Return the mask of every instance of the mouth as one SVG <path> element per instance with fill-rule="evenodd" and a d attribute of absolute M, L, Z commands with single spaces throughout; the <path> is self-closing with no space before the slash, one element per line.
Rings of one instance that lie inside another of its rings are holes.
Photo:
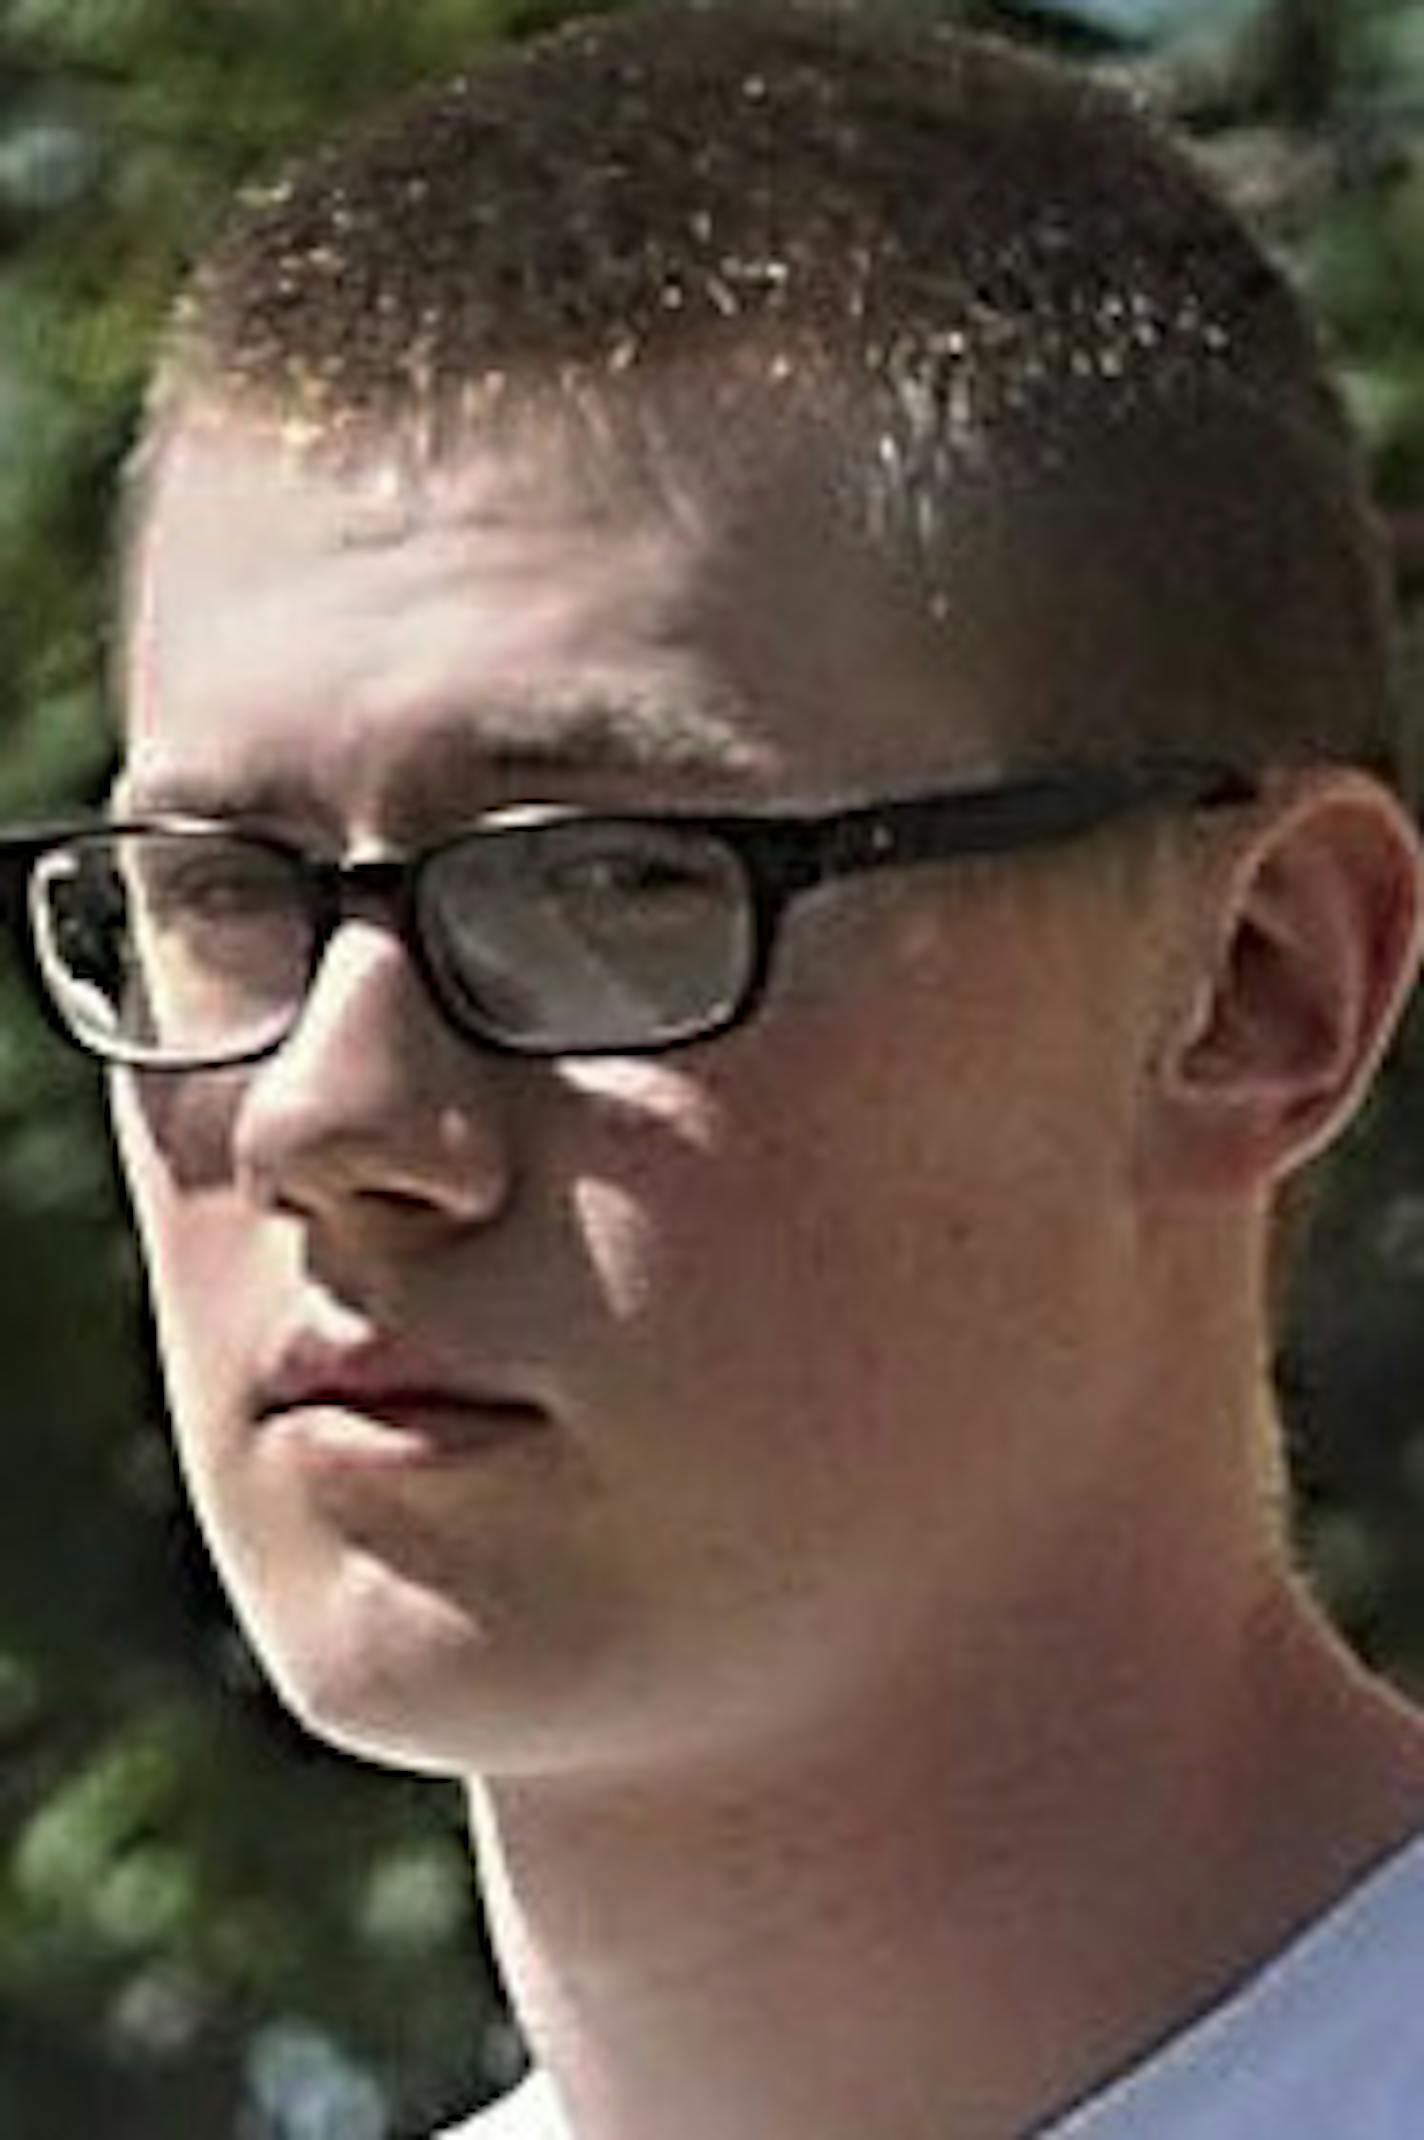
<path fill-rule="evenodd" d="M 380 1340 L 340 1353 L 302 1341 L 283 1354 L 273 1374 L 259 1385 L 253 1409 L 258 1430 L 279 1435 L 320 1469 L 353 1465 L 419 1469 L 471 1463 L 547 1430 L 552 1422 L 545 1405 L 499 1382 L 445 1376 L 416 1361 L 405 1347 Z"/>

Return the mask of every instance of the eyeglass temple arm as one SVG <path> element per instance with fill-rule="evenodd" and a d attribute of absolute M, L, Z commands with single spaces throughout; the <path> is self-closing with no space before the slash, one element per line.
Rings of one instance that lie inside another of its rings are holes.
<path fill-rule="evenodd" d="M 804 825 L 789 821 L 765 828 L 766 839 L 752 836 L 783 891 L 802 888 L 828 877 L 882 867 L 1023 849 L 1089 832 L 1119 816 L 1155 806 L 1205 808 L 1241 805 L 1259 799 L 1259 782 L 1245 771 L 1210 762 L 1180 761 L 1143 767 L 1053 771 L 1009 785 L 855 807 Z"/>

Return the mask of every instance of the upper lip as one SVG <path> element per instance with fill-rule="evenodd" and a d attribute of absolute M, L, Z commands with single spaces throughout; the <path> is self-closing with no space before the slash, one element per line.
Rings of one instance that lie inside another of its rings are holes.
<path fill-rule="evenodd" d="M 380 1409 L 397 1403 L 454 1406 L 472 1410 L 543 1411 L 539 1401 L 504 1375 L 468 1374 L 450 1370 L 406 1342 L 381 1335 L 339 1345 L 312 1333 L 301 1333 L 284 1345 L 255 1388 L 255 1412 L 259 1419 L 304 1406 L 332 1404 Z"/>

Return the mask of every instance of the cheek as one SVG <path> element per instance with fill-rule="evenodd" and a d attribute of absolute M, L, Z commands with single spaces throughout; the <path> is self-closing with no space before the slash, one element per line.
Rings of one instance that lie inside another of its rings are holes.
<path fill-rule="evenodd" d="M 111 1112 L 116 1142 L 141 1241 L 160 1350 L 179 1439 L 191 1463 L 195 1422 L 221 1417 L 244 1363 L 249 1321 L 256 1323 L 261 1306 L 250 1267 L 254 1251 L 253 1220 L 234 1189 L 225 1159 L 234 1092 L 217 1081 L 143 1080 L 118 1072 L 111 1085 Z"/>
<path fill-rule="evenodd" d="M 586 1176 L 575 1181 L 569 1193 L 574 1229 L 602 1304 L 616 1325 L 632 1325 L 656 1310 L 659 1249 L 656 1225 L 646 1205 L 628 1184 L 611 1179 Z"/>
<path fill-rule="evenodd" d="M 371 1615 L 359 1613 L 350 1591 L 332 1588 L 346 1561 L 279 1472 L 256 1461 L 243 1410 L 246 1380 L 300 1279 L 278 1259 L 218 1157 L 225 1148 L 232 1098 L 212 1079 L 186 1086 L 180 1081 L 137 1080 L 120 1074 L 113 1082 L 111 1105 L 115 1135 L 140 1233 L 174 1440 L 198 1521 L 223 1582 L 251 1640 L 299 1711 L 309 1678 L 340 1671 Z"/>
<path fill-rule="evenodd" d="M 1113 1071 L 1078 1017 L 1024 1019 L 1037 975 L 978 976 L 961 962 L 950 991 L 942 960 L 901 957 L 891 981 L 817 1001 L 808 992 L 793 1009 L 688 1057 L 646 1090 L 626 1068 L 619 1094 L 582 1092 L 577 1179 L 569 1200 L 585 1256 L 611 1316 L 639 1337 L 625 1356 L 655 1391 L 720 1410 L 715 1430 L 775 1447 L 786 1422 L 813 1414 L 830 1445 L 888 1431 L 887 1422 L 979 1408 L 1052 1386 L 1102 1312 L 1110 1265 L 1123 1248 L 1116 1197 L 1122 1128 L 1106 1090 Z"/>
<path fill-rule="evenodd" d="M 618 1327 L 616 1400 L 639 1420 L 666 1414 L 688 1476 L 706 1451 L 709 1470 L 733 1451 L 748 1455 L 756 1473 L 804 1459 L 803 1436 L 851 1435 L 869 1411 L 884 1411 L 892 1382 L 914 1349 L 910 1331 L 891 1332 L 891 1315 L 909 1310 L 903 1283 L 931 1284 L 930 1263 L 954 1246 L 937 1214 L 933 1244 L 922 1238 L 923 1213 L 910 1209 L 910 1175 L 924 1204 L 918 1156 L 894 1150 L 893 1112 L 862 1090 L 842 1058 L 834 1075 L 819 1063 L 820 1099 L 805 1088 L 801 1054 L 726 1041 L 678 1072 L 684 1106 L 643 1107 L 631 1082 L 612 1107 L 583 1088 L 583 1107 L 568 1119 L 568 1209 L 581 1257 L 610 1323 Z M 669 1084 L 647 1088 L 669 1103 Z"/>
<path fill-rule="evenodd" d="M 790 1714 L 839 1697 L 850 1679 L 883 1673 L 888 1644 L 916 1644 L 1003 1563 L 1006 1530 L 1025 1537 L 1044 1482 L 1030 1438 L 1012 1439 L 1010 1375 L 1026 1382 L 1030 1354 L 1011 1268 L 1032 1240 L 1026 1213 L 1006 1234 L 999 1163 L 985 1163 L 981 1122 L 963 1149 L 942 1131 L 937 1149 L 906 1118 L 928 1093 L 879 1047 L 855 1046 L 849 1025 L 836 1046 L 759 1048 L 722 1045 L 695 1069 L 706 1136 L 692 1142 L 628 1108 L 568 1122 L 581 1158 L 568 1203 L 616 1339 L 583 1352 L 590 1438 L 633 1582 L 670 1657 L 696 1655 L 699 1701 L 750 1678 Z"/>

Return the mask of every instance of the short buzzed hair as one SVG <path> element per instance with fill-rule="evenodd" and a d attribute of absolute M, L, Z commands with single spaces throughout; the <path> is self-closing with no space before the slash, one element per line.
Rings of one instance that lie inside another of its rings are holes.
<path fill-rule="evenodd" d="M 725 485 L 741 437 L 748 468 L 779 438 L 829 440 L 856 525 L 947 630 L 970 599 L 1012 640 L 1027 545 L 1049 572 L 1066 684 L 1023 692 L 1015 745 L 1057 756 L 1130 748 L 1204 751 L 1245 762 L 1331 758 L 1396 772 L 1386 552 L 1321 348 L 1293 292 L 1188 157 L 1118 94 L 999 42 L 919 20 L 828 13 L 823 7 L 679 6 L 594 18 L 486 62 L 319 154 L 249 199 L 181 303 L 158 375 L 149 434 L 155 449 L 196 402 L 273 423 L 295 452 L 344 457 L 393 448 L 427 462 L 453 458 L 516 412 L 568 429 L 582 450 L 647 464 L 663 455 Z"/>

